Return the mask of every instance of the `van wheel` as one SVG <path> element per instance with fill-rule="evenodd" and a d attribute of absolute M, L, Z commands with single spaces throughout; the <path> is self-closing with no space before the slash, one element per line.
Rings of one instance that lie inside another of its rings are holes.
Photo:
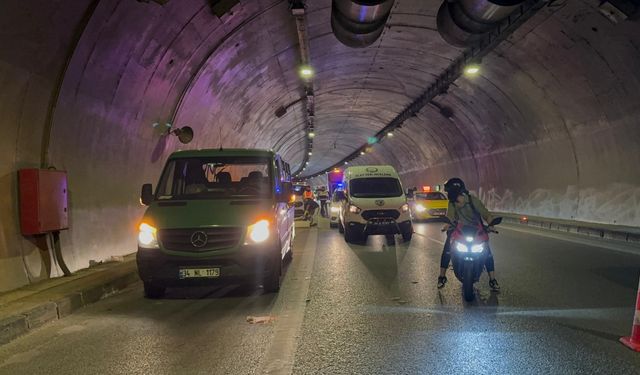
<path fill-rule="evenodd" d="M 389 245 L 390 246 L 395 244 L 395 235 L 389 234 L 385 236 L 386 238 L 387 245 Z"/>
<path fill-rule="evenodd" d="M 289 262 L 292 260 L 293 256 L 293 246 L 294 234 L 292 233 L 289 244 L 287 253 L 285 255 L 284 260 L 288 262 Z"/>
<path fill-rule="evenodd" d="M 405 242 L 409 242 L 411 241 L 413 232 L 411 231 L 407 231 L 409 232 L 404 232 L 402 233 L 403 241 Z"/>
<path fill-rule="evenodd" d="M 158 299 L 164 297 L 166 289 L 164 286 L 161 286 L 153 284 L 149 282 L 145 282 L 143 283 L 144 293 L 145 297 L 151 299 Z"/>
<path fill-rule="evenodd" d="M 360 236 L 356 233 L 355 233 L 354 229 L 350 228 L 349 226 L 345 226 L 344 229 L 344 237 L 346 242 L 349 243 L 356 243 L 360 241 L 361 241 L 361 236 Z"/>
<path fill-rule="evenodd" d="M 338 227 L 339 232 L 340 234 L 344 234 L 345 232 L 344 226 L 341 220 L 339 220 Z"/>
<path fill-rule="evenodd" d="M 280 286 L 280 279 L 282 271 L 282 260 L 279 260 L 277 265 L 274 268 L 270 274 L 266 276 L 263 280 L 263 288 L 265 293 L 275 293 L 279 292 Z"/>

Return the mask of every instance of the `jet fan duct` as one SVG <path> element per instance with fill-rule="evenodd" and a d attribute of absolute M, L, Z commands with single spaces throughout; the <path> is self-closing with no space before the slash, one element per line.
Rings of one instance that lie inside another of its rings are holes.
<path fill-rule="evenodd" d="M 374 43 L 382 33 L 395 0 L 333 0 L 331 22 L 333 33 L 340 42 L 347 46 L 355 48 L 361 48 L 366 47 Z"/>
<path fill-rule="evenodd" d="M 445 0 L 442 4 L 437 15 L 437 25 L 439 33 L 446 42 L 452 45 L 460 47 L 466 47 L 482 38 L 484 34 L 488 32 L 500 22 L 509 16 L 524 0 Z"/>

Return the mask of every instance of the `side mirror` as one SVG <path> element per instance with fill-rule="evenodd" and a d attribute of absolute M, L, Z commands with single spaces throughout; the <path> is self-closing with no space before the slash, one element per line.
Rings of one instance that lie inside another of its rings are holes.
<path fill-rule="evenodd" d="M 292 189 L 292 184 L 289 182 L 282 182 L 281 185 L 281 190 L 278 194 L 277 192 L 276 200 L 280 203 L 288 203 L 291 201 Z"/>
<path fill-rule="evenodd" d="M 502 221 L 502 217 L 497 217 L 493 219 L 489 224 L 489 226 L 492 226 L 500 224 Z"/>
<path fill-rule="evenodd" d="M 153 200 L 152 184 L 143 184 L 141 192 L 140 201 L 143 205 L 147 205 L 148 206 Z"/>

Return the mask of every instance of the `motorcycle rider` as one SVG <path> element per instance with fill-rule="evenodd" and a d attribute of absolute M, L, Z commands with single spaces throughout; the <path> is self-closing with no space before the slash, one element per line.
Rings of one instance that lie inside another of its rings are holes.
<path fill-rule="evenodd" d="M 450 179 L 445 183 L 444 188 L 447 193 L 449 201 L 447 213 L 447 216 L 452 223 L 461 222 L 466 225 L 475 225 L 482 224 L 483 219 L 488 223 L 492 221 L 492 216 L 486 208 L 479 198 L 469 193 L 464 182 L 459 178 L 455 177 Z M 447 235 L 443 250 L 441 257 L 440 272 L 438 279 L 437 286 L 439 289 L 444 287 L 447 281 L 446 274 L 451 258 L 450 247 L 450 237 L 455 227 L 447 224 L 443 228 Z M 494 291 L 499 291 L 500 287 L 495 277 L 495 268 L 493 256 L 489 247 L 487 244 L 487 257 L 485 262 L 485 266 L 489 275 L 489 282 L 490 288 Z"/>

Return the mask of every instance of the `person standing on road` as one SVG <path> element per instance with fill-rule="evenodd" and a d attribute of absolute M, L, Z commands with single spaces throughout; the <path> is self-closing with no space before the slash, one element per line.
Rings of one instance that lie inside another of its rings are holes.
<path fill-rule="evenodd" d="M 327 202 L 329 198 L 329 196 L 328 192 L 324 186 L 319 189 L 318 194 L 318 198 L 320 202 L 321 214 L 322 217 L 326 217 L 328 216 L 327 207 Z"/>
<path fill-rule="evenodd" d="M 447 216 L 452 223 L 461 222 L 466 225 L 475 225 L 482 224 L 483 219 L 488 223 L 492 221 L 492 216 L 480 199 L 469 193 L 463 181 L 459 178 L 451 178 L 445 183 L 444 188 L 449 200 Z M 437 284 L 438 289 L 443 288 L 447 282 L 446 273 L 448 267 L 451 259 L 450 246 L 450 235 L 456 227 L 446 224 L 443 229 L 447 234 L 446 239 L 441 257 L 440 272 Z M 493 256 L 489 246 L 487 246 L 487 257 L 485 262 L 485 266 L 489 275 L 489 282 L 490 288 L 494 291 L 499 291 L 500 287 L 495 277 L 495 266 Z"/>

